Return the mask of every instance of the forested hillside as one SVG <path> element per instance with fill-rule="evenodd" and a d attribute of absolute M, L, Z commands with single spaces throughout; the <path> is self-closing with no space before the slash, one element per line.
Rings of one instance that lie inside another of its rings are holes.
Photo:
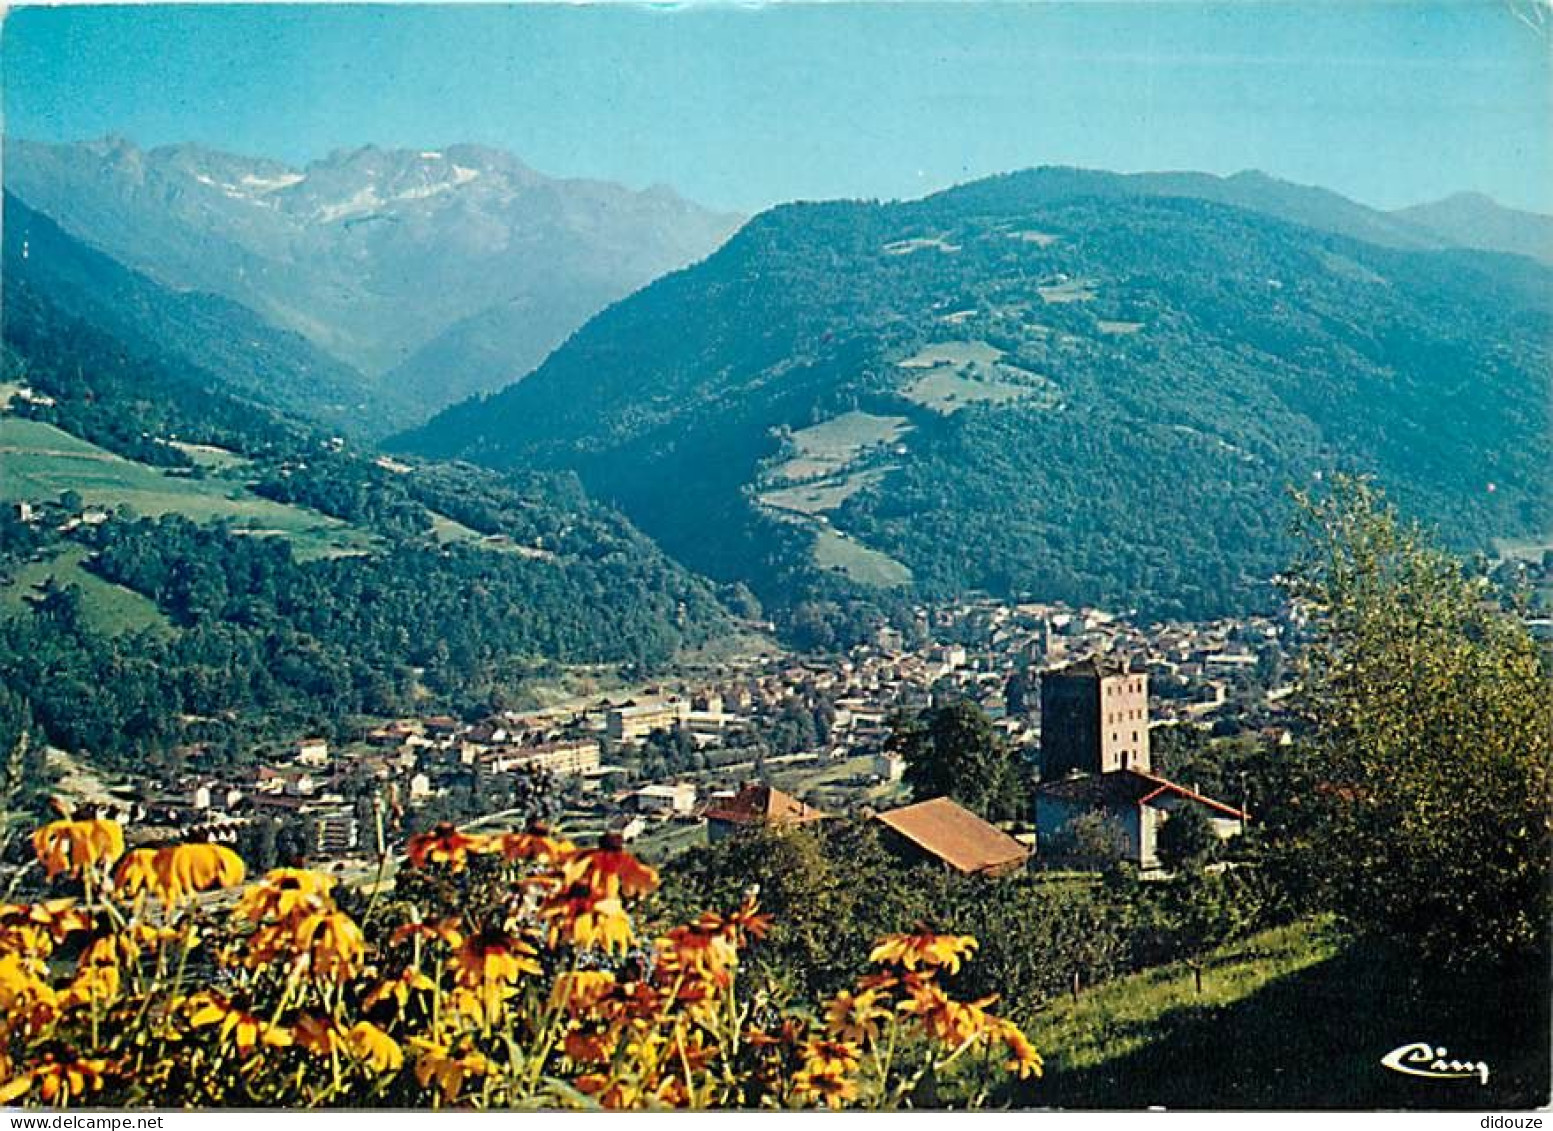
<path fill-rule="evenodd" d="M 4 370 L 0 375 L 0 500 L 0 679 L 56 744 L 103 759 L 232 757 L 260 733 L 283 735 L 347 725 L 350 716 L 423 710 L 486 711 L 518 701 L 527 680 L 553 663 L 600 663 L 647 671 L 722 627 L 725 615 L 709 587 L 669 560 L 614 511 L 590 501 L 569 473 L 503 475 L 465 465 L 386 461 L 311 426 L 231 395 L 225 381 L 227 356 L 216 351 L 203 366 L 159 345 L 155 326 L 128 341 L 72 312 L 72 292 L 52 289 L 53 275 L 6 271 Z"/>
<path fill-rule="evenodd" d="M 7 336 L 34 334 L 42 327 L 26 310 L 47 302 L 55 305 L 75 323 L 65 340 L 54 344 L 31 337 L 27 348 L 53 352 L 64 363 L 77 331 L 110 336 L 126 348 L 159 356 L 163 364 L 202 374 L 201 380 L 254 404 L 283 409 L 350 435 L 379 435 L 411 419 L 402 397 L 375 392 L 359 372 L 323 353 L 296 333 L 274 328 L 244 306 L 214 294 L 168 289 L 64 232 L 56 223 L 7 192 L 4 197 L 4 260 Z"/>
<path fill-rule="evenodd" d="M 507 467 L 572 468 L 683 561 L 718 578 L 742 578 L 807 621 L 845 607 L 848 593 L 887 603 L 910 591 L 938 598 L 977 589 L 1126 607 L 1161 616 L 1204 616 L 1262 605 L 1287 551 L 1285 489 L 1339 469 L 1374 472 L 1408 511 L 1439 525 L 1458 548 L 1486 547 L 1492 538 L 1553 529 L 1546 469 L 1553 457 L 1546 425 L 1553 274 L 1529 259 L 1475 252 L 1394 248 L 1272 218 L 1292 188 L 1274 183 L 1263 212 L 1129 188 L 1132 179 L 1043 169 L 978 183 L 909 204 L 844 203 L 784 206 L 757 217 L 709 261 L 666 278 L 598 316 L 521 386 L 464 404 L 397 442 L 406 449 Z M 1385 216 L 1309 191 L 1297 201 L 1338 227 L 1356 229 L 1355 209 L 1384 229 Z"/>

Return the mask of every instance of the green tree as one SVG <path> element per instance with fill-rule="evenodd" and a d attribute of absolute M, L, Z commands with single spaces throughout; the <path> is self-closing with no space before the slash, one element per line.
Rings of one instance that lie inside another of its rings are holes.
<path fill-rule="evenodd" d="M 1299 495 L 1298 531 L 1304 545 L 1287 582 L 1293 597 L 1310 616 L 1316 639 L 1305 661 L 1296 701 L 1309 730 L 1309 742 L 1288 762 L 1283 816 L 1273 815 L 1296 872 L 1358 928 L 1405 938 L 1436 958 L 1537 953 L 1545 945 L 1549 911 L 1549 766 L 1553 713 L 1545 664 L 1522 624 L 1500 608 L 1485 580 L 1467 580 L 1460 564 L 1396 514 L 1366 480 L 1340 478 L 1323 497 Z"/>
<path fill-rule="evenodd" d="M 916 720 L 896 727 L 890 746 L 903 753 L 907 761 L 905 779 L 917 801 L 946 795 L 991 821 L 1025 816 L 1028 799 L 1027 773 L 1018 756 L 993 729 L 990 720 L 976 703 L 959 699 L 922 713 Z"/>
<path fill-rule="evenodd" d="M 1220 843 L 1210 821 L 1196 805 L 1187 805 L 1173 811 L 1158 832 L 1156 850 L 1161 863 L 1170 871 L 1191 870 L 1198 868 L 1210 859 Z"/>

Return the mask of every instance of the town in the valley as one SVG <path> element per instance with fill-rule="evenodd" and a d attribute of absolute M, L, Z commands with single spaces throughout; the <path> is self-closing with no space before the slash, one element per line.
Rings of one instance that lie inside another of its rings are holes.
<path fill-rule="evenodd" d="M 1302 626 L 1294 610 L 1277 616 L 1145 627 L 1097 609 L 979 601 L 919 612 L 909 632 L 882 628 L 873 641 L 839 656 L 800 656 L 771 648 L 640 684 L 572 696 L 541 709 L 466 720 L 442 715 L 374 720 L 334 735 L 306 734 L 260 749 L 249 765 L 119 783 L 68 776 L 61 786 L 122 815 L 134 840 L 200 837 L 240 844 L 263 859 L 301 858 L 365 878 L 412 833 L 444 821 L 482 832 L 520 826 L 531 816 L 535 789 L 545 792 L 555 824 L 575 839 L 615 832 L 646 858 L 660 860 L 754 822 L 784 826 L 843 815 L 876 817 L 909 849 L 963 872 L 1001 872 L 1050 858 L 1071 820 L 1097 810 L 1124 831 L 1115 851 L 1147 872 L 1159 867 L 1154 834 L 1175 808 L 1198 807 L 1221 837 L 1234 836 L 1252 820 L 1257 801 L 1243 779 L 1225 796 L 1211 796 L 1194 781 L 1172 781 L 1153 754 L 1180 727 L 1212 738 L 1273 745 L 1291 740 L 1286 699 Z M 894 730 L 929 707 L 951 702 L 974 702 L 996 737 L 1040 769 L 1041 780 L 1029 818 L 995 827 L 946 798 L 913 801 Z"/>

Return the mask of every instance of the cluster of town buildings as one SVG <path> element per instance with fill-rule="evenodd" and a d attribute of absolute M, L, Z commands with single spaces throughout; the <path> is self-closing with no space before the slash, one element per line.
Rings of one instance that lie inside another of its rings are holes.
<path fill-rule="evenodd" d="M 1225 835 L 1244 824 L 1244 813 L 1152 775 L 1149 731 L 1191 719 L 1273 728 L 1285 689 L 1276 679 L 1300 626 L 1288 617 L 1143 628 L 1103 612 L 1050 605 L 970 602 L 921 614 L 909 633 L 884 629 L 873 643 L 836 657 L 758 656 L 709 675 L 620 695 L 474 721 L 438 716 L 388 721 L 341 744 L 309 736 L 251 766 L 135 789 L 125 798 L 150 836 L 169 828 L 236 840 L 245 824 L 266 818 L 307 830 L 310 851 L 334 859 L 374 854 L 380 836 L 421 827 L 421 812 L 455 790 L 474 798 L 506 796 L 499 786 L 507 776 L 541 770 L 564 781 L 577 812 L 632 837 L 665 822 L 704 823 L 710 837 L 742 823 L 741 813 L 774 823 L 829 815 L 800 799 L 751 781 L 785 765 L 846 761 L 865 767 L 858 780 L 874 788 L 900 782 L 906 763 L 888 748 L 892 720 L 946 699 L 974 699 L 1012 746 L 1040 752 L 1044 790 L 1033 814 L 1035 839 L 1055 837 L 1078 812 L 1103 808 L 1127 830 L 1130 856 L 1149 865 L 1158 826 L 1172 807 L 1200 804 Z M 1007 866 L 1012 838 L 947 803 L 886 810 L 878 816 L 904 842 L 931 841 L 953 859 L 981 861 L 973 870 Z M 826 725 L 814 748 L 742 763 L 732 759 L 794 707 L 823 708 Z M 709 770 L 644 777 L 643 749 L 668 739 L 696 750 L 736 752 Z M 463 812 L 462 819 L 500 817 L 486 812 Z"/>

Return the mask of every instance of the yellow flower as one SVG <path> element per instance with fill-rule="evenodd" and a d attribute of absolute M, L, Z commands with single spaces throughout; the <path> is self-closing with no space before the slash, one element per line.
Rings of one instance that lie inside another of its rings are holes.
<path fill-rule="evenodd" d="M 918 967 L 943 967 L 954 973 L 960 969 L 962 955 L 967 955 L 976 948 L 977 943 L 974 937 L 941 935 L 919 930 L 918 933 L 886 936 L 870 953 L 869 961 L 878 964 L 896 964 L 910 971 Z"/>
<path fill-rule="evenodd" d="M 60 996 L 60 1004 L 65 1008 L 94 1002 L 106 1003 L 118 996 L 121 984 L 119 969 L 116 965 L 108 963 L 83 963 L 76 976 Z"/>
<path fill-rule="evenodd" d="M 310 1015 L 301 1016 L 292 1026 L 292 1035 L 297 1045 L 319 1057 L 331 1057 L 345 1047 L 345 1035 L 337 1022 L 330 1018 Z"/>
<path fill-rule="evenodd" d="M 941 988 L 930 982 L 917 982 L 908 986 L 909 997 L 897 1006 L 901 1012 L 916 1016 L 926 1034 L 951 1047 L 990 1033 L 996 1021 L 985 1012 L 985 1007 L 995 1001 L 993 996 L 971 1003 L 962 1003 L 949 998 Z"/>
<path fill-rule="evenodd" d="M 328 904 L 334 881 L 329 877 L 305 869 L 277 868 L 269 871 L 260 882 L 245 889 L 238 902 L 237 913 L 251 922 L 257 923 L 269 917 L 285 919 L 297 913 L 319 910 Z"/>
<path fill-rule="evenodd" d="M 183 939 L 191 950 L 199 940 L 199 935 L 192 922 L 179 929 L 137 922 L 125 927 L 101 920 L 82 958 L 82 962 L 105 963 L 132 963 L 138 961 L 145 950 L 150 950 Z"/>
<path fill-rule="evenodd" d="M 658 872 L 623 850 L 623 840 L 618 834 L 610 833 L 602 837 L 598 848 L 577 854 L 564 866 L 564 882 L 568 885 L 585 884 L 605 898 L 632 898 L 648 894 L 659 886 Z"/>
<path fill-rule="evenodd" d="M 579 948 L 598 948 L 610 952 L 624 953 L 632 945 L 633 937 L 629 918 L 618 898 L 603 898 L 587 883 L 577 883 L 546 900 L 539 914 L 549 922 L 549 938 L 552 946 L 563 941 Z"/>
<path fill-rule="evenodd" d="M 566 859 L 576 852 L 576 847 L 569 841 L 552 835 L 546 825 L 532 821 L 525 832 L 505 834 L 499 840 L 500 851 L 507 861 L 528 860 L 553 863 Z"/>
<path fill-rule="evenodd" d="M 666 936 L 659 940 L 658 949 L 665 967 L 673 971 L 705 979 L 725 988 L 731 982 L 732 972 L 738 962 L 738 951 L 729 931 L 722 929 L 708 930 L 699 924 L 671 928 Z"/>
<path fill-rule="evenodd" d="M 847 1041 L 819 1038 L 811 1038 L 804 1043 L 800 1051 L 805 1070 L 816 1075 L 842 1075 L 857 1070 L 862 1050 L 857 1044 Z"/>
<path fill-rule="evenodd" d="M 1020 1079 L 1043 1075 L 1043 1059 L 1023 1032 L 1013 1023 L 1005 1021 L 999 1026 L 997 1035 L 1003 1042 L 1011 1057 L 1005 1066 L 1008 1071 L 1017 1073 Z"/>
<path fill-rule="evenodd" d="M 0 1103 L 11 1103 L 29 1093 L 35 1085 L 44 1103 L 52 1104 L 58 1101 L 63 1104 L 88 1092 L 102 1091 L 107 1064 L 106 1060 L 89 1058 L 60 1060 L 53 1054 L 48 1054 L 40 1064 L 0 1087 Z"/>
<path fill-rule="evenodd" d="M 367 994 L 363 1000 L 363 1010 L 371 1010 L 381 1002 L 392 1000 L 398 1011 L 402 1012 L 406 1007 L 413 991 L 434 991 L 435 983 L 418 969 L 411 967 L 404 970 L 398 977 L 382 981 Z"/>
<path fill-rule="evenodd" d="M 507 996 L 506 990 L 523 974 L 538 975 L 543 969 L 536 960 L 537 950 L 524 940 L 494 926 L 469 937 L 449 959 L 449 964 L 455 972 L 458 984 L 479 994 L 484 1017 L 488 1020 L 493 1018 L 499 1002 Z"/>
<path fill-rule="evenodd" d="M 229 848 L 211 843 L 192 843 L 167 846 L 158 849 L 151 863 L 159 893 L 169 907 L 194 894 L 218 888 L 229 888 L 242 882 L 245 872 L 241 858 Z"/>
<path fill-rule="evenodd" d="M 144 891 L 161 891 L 161 879 L 155 867 L 157 848 L 139 847 L 128 852 L 119 862 L 114 874 L 114 889 L 120 896 L 133 897 Z"/>
<path fill-rule="evenodd" d="M 856 994 L 846 991 L 839 991 L 826 1006 L 826 1031 L 835 1037 L 854 1042 L 877 1039 L 879 1035 L 879 1023 L 889 1017 L 888 1011 L 879 1005 L 877 993 L 865 990 Z"/>
<path fill-rule="evenodd" d="M 549 1005 L 554 1010 L 564 1004 L 570 1016 L 577 1017 L 593 1014 L 604 1000 L 616 987 L 615 974 L 605 970 L 579 970 L 559 973 L 554 981 Z"/>
<path fill-rule="evenodd" d="M 535 959 L 537 952 L 528 942 L 499 928 L 488 928 L 478 934 L 468 937 L 450 960 L 461 985 L 476 987 L 491 981 L 513 982 L 523 974 L 539 975 L 543 969 Z"/>
<path fill-rule="evenodd" d="M 46 901 L 31 905 L 27 910 L 27 920 L 45 929 L 56 942 L 63 941 L 69 934 L 89 929 L 92 924 L 87 914 L 78 907 L 75 900 L 66 898 Z"/>
<path fill-rule="evenodd" d="M 73 899 L 57 899 L 29 905 L 0 905 L 0 952 L 21 954 L 30 957 L 46 958 L 53 952 L 54 944 L 64 941 L 70 934 L 91 929 L 92 922 L 77 906 Z"/>
<path fill-rule="evenodd" d="M 471 1075 L 484 1075 L 489 1069 L 489 1062 L 480 1054 L 471 1050 L 454 1050 L 448 1046 L 424 1038 L 412 1037 L 409 1044 L 419 1052 L 415 1068 L 416 1079 L 423 1088 L 435 1083 L 446 1102 L 453 1102 L 461 1092 L 466 1078 Z"/>
<path fill-rule="evenodd" d="M 125 846 L 122 829 L 117 822 L 105 819 L 56 820 L 37 830 L 33 836 L 33 846 L 50 879 L 63 871 L 76 876 L 84 869 L 93 867 L 99 863 L 110 863 L 124 853 Z"/>
<path fill-rule="evenodd" d="M 399 946 L 406 942 L 441 942 L 454 949 L 462 946 L 464 937 L 457 917 L 448 917 L 433 923 L 427 923 L 416 919 L 397 928 L 390 937 L 390 945 Z M 415 909 L 415 913 L 419 916 L 419 909 Z"/>
<path fill-rule="evenodd" d="M 335 910 L 306 916 L 296 927 L 294 937 L 297 950 L 306 955 L 314 972 L 323 976 L 341 980 L 351 977 L 360 970 L 365 954 L 365 939 L 358 925 L 344 912 Z"/>
<path fill-rule="evenodd" d="M 0 957 L 0 1014 L 18 1015 L 38 1006 L 53 1008 L 57 1003 L 57 995 L 46 980 L 47 966 L 41 959 L 12 953 Z"/>
<path fill-rule="evenodd" d="M 437 824 L 430 833 L 416 834 L 409 842 L 407 856 L 413 867 L 423 868 L 429 863 L 448 865 L 454 872 L 461 871 L 465 866 L 467 854 L 491 851 L 497 845 L 488 837 L 463 833 L 448 821 Z"/>
<path fill-rule="evenodd" d="M 212 991 L 202 991 L 190 997 L 185 1004 L 189 1024 L 194 1030 L 219 1025 L 218 1035 L 224 1040 L 228 1040 L 244 1056 L 259 1046 L 286 1047 L 294 1043 L 291 1034 L 283 1028 L 237 1007 L 225 997 Z"/>
<path fill-rule="evenodd" d="M 346 1037 L 347 1044 L 353 1055 L 378 1073 L 397 1071 L 403 1064 L 403 1053 L 398 1043 L 385 1032 L 369 1022 L 361 1021 L 351 1028 Z"/>
<path fill-rule="evenodd" d="M 823 1103 L 831 1109 L 839 1109 L 858 1097 L 858 1088 L 855 1080 L 843 1074 L 828 1072 L 817 1072 L 805 1069 L 795 1074 L 793 1080 L 793 1096 L 801 1103 L 808 1105 Z"/>
<path fill-rule="evenodd" d="M 585 1029 L 572 1029 L 565 1036 L 562 1047 L 564 1054 L 576 1064 L 598 1064 L 610 1060 L 618 1041 L 616 1030 L 591 1025 Z"/>

